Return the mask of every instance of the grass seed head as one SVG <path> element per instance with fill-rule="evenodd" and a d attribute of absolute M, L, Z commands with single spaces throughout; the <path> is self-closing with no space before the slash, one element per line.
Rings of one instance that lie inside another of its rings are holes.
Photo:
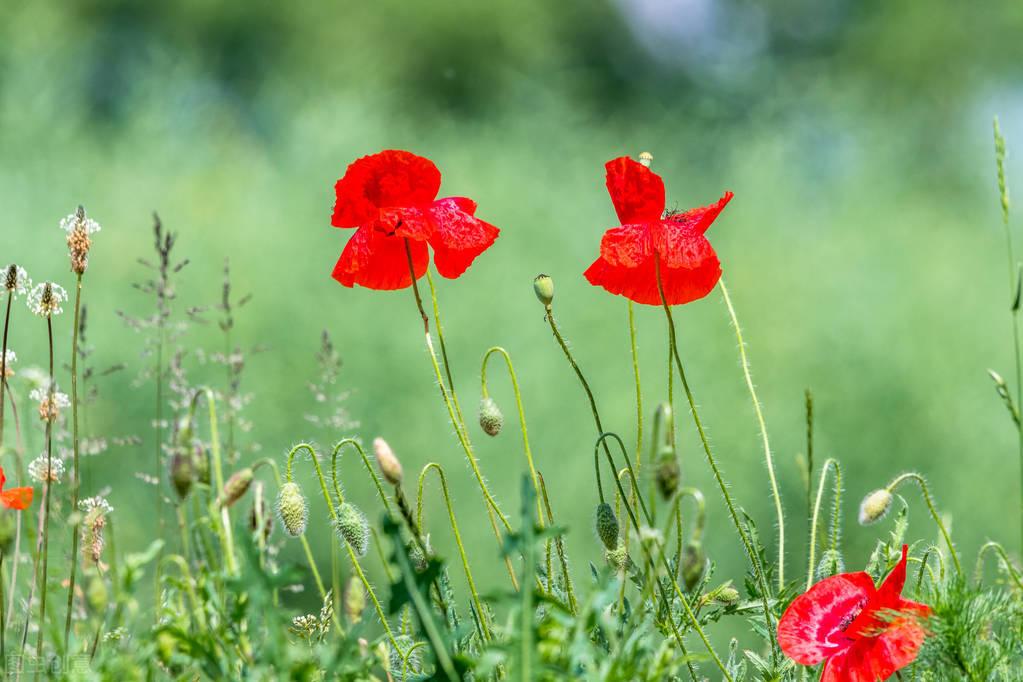
<path fill-rule="evenodd" d="M 892 500 L 892 493 L 887 489 L 878 489 L 868 494 L 863 500 L 860 506 L 859 515 L 859 523 L 862 525 L 870 525 L 884 518 L 891 506 Z"/>
<path fill-rule="evenodd" d="M 479 411 L 479 423 L 482 430 L 489 436 L 497 436 L 501 431 L 503 424 L 503 414 L 494 400 L 488 397 L 481 400 Z"/>
<path fill-rule="evenodd" d="M 597 534 L 607 550 L 613 551 L 618 548 L 619 534 L 619 523 L 617 518 L 611 505 L 605 502 L 598 505 L 596 509 L 595 522 Z"/>
<path fill-rule="evenodd" d="M 306 499 L 297 483 L 290 481 L 282 485 L 279 492 L 276 505 L 278 514 L 287 534 L 292 537 L 298 537 L 304 534 L 307 526 L 309 511 L 308 504 Z"/>

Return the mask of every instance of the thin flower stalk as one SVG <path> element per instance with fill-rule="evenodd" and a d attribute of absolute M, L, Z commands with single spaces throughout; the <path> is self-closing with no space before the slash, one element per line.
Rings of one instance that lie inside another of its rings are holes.
<path fill-rule="evenodd" d="M 41 562 L 41 574 L 35 579 L 41 583 L 38 631 L 36 647 L 36 657 L 41 659 L 44 635 L 46 628 L 47 577 L 48 563 L 48 534 L 52 489 L 53 423 L 54 419 L 46 419 L 45 428 L 47 463 L 47 473 L 44 485 L 44 495 L 43 516 L 41 526 L 42 557 Z M 54 371 L 54 349 L 52 319 L 51 315 L 46 315 L 48 339 L 49 375 L 48 398 L 50 406 L 54 405 L 56 390 Z"/>
<path fill-rule="evenodd" d="M 78 349 L 81 307 L 82 273 L 78 273 L 76 279 L 71 359 L 71 387 L 73 464 L 71 488 L 71 510 L 77 510 L 80 484 L 80 445 L 79 422 L 78 373 Z M 77 571 L 79 538 L 79 525 L 77 521 L 72 529 L 72 557 L 68 582 L 67 608 L 64 632 L 64 651 L 68 650 L 69 635 L 70 631 Z"/>
<path fill-rule="evenodd" d="M 312 445 L 308 443 L 299 443 L 290 450 L 286 459 L 286 481 L 292 481 L 292 471 L 294 458 L 298 452 L 304 450 L 309 454 L 317 475 L 319 485 L 332 521 L 336 523 L 338 518 L 337 510 L 331 499 L 319 460 L 319 457 Z M 373 603 L 379 619 L 392 645 L 396 650 L 401 651 L 381 605 L 371 585 L 365 575 L 355 553 L 350 544 L 346 542 L 345 547 L 355 572 Z"/>
<path fill-rule="evenodd" d="M 559 534 L 554 541 L 555 549 L 558 556 L 565 584 L 570 609 L 573 614 L 577 613 L 578 607 L 570 572 L 568 566 L 564 545 L 563 537 Z M 554 517 L 545 482 L 542 473 L 538 472 L 538 476 L 545 509 L 547 518 L 547 524 L 550 526 L 554 525 Z"/>
<path fill-rule="evenodd" d="M 725 281 L 721 277 L 719 285 L 736 336 L 745 382 L 751 398 L 757 420 L 764 451 L 764 455 L 777 517 L 778 537 L 778 591 L 784 590 L 785 580 L 784 572 L 785 562 L 785 522 L 772 453 L 762 409 L 751 374 L 750 366 L 742 333 Z"/>
<path fill-rule="evenodd" d="M 439 463 L 431 462 L 424 466 L 419 476 L 418 485 L 416 524 L 418 528 L 423 528 L 423 497 L 426 476 L 431 470 L 435 470 L 441 486 L 441 490 L 448 513 L 450 526 L 456 543 L 474 607 L 479 615 L 478 620 L 483 640 L 490 640 L 493 636 L 487 617 L 487 612 L 483 607 L 471 570 L 451 500 L 445 472 Z"/>
<path fill-rule="evenodd" d="M 926 505 L 935 523 L 939 529 L 947 546 L 956 569 L 957 574 L 962 574 L 962 568 L 958 555 L 946 526 L 937 511 L 925 480 L 919 473 L 909 472 L 898 476 L 885 487 L 887 491 L 894 494 L 897 488 L 906 481 L 911 481 L 917 484 L 920 489 Z"/>
<path fill-rule="evenodd" d="M 662 305 L 665 312 L 669 335 L 669 345 L 690 409 L 699 436 L 709 465 L 721 491 L 734 525 L 747 554 L 760 589 L 764 607 L 764 615 L 770 637 L 772 660 L 776 660 L 777 650 L 775 646 L 774 625 L 768 601 L 769 588 L 756 551 L 740 519 L 736 508 L 712 451 L 705 431 L 678 351 L 674 320 L 664 292 L 660 271 L 660 255 L 655 256 L 655 272 Z"/>
<path fill-rule="evenodd" d="M 842 481 L 841 467 L 837 460 L 830 458 L 824 462 L 819 479 L 818 489 L 811 519 L 809 544 L 808 548 L 807 591 L 812 586 L 815 570 L 818 520 L 826 481 L 829 470 L 833 471 L 835 480 L 834 487 L 834 505 L 832 543 L 830 549 L 837 550 L 837 529 Z"/>

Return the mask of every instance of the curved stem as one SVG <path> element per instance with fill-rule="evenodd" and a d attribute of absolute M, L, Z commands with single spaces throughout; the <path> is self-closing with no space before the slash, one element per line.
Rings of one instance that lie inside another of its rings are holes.
<path fill-rule="evenodd" d="M 74 311 L 71 362 L 71 394 L 73 429 L 73 472 L 71 513 L 76 513 L 79 499 L 80 475 L 79 403 L 78 398 L 78 373 L 77 369 L 82 280 L 82 274 L 77 274 Z M 72 529 L 72 543 L 71 562 L 68 589 L 67 609 L 64 632 L 64 651 L 68 653 L 69 634 L 70 630 L 78 560 L 79 536 L 79 525 L 77 521 Z"/>
<path fill-rule="evenodd" d="M 431 462 L 424 467 L 419 476 L 418 487 L 417 515 L 416 520 L 418 528 L 422 528 L 422 500 L 425 478 L 430 470 L 435 470 L 439 479 L 445 504 L 448 512 L 449 521 L 458 550 L 469 589 L 474 606 L 478 613 L 482 632 L 485 640 L 489 640 L 492 636 L 482 604 L 474 581 L 457 522 L 450 496 L 446 476 L 440 464 Z"/>
<path fill-rule="evenodd" d="M 1006 569 L 1006 571 L 1016 585 L 1018 589 L 1023 590 L 1023 580 L 1018 572 L 1012 564 L 1001 544 L 993 541 L 988 541 L 979 549 L 975 572 L 975 579 L 979 586 L 982 578 L 983 562 L 985 555 L 988 550 L 994 551 L 1000 558 Z"/>
<path fill-rule="evenodd" d="M 636 403 L 637 425 L 636 464 L 637 474 L 641 468 L 641 458 L 643 442 L 643 413 L 642 392 L 639 363 L 634 308 L 633 301 L 628 300 L 628 320 L 631 354 L 636 394 Z"/>
<path fill-rule="evenodd" d="M 317 453 L 311 444 L 303 442 L 296 445 L 290 450 L 287 456 L 286 476 L 288 481 L 292 480 L 293 459 L 299 450 L 304 450 L 309 453 L 315 469 L 320 487 L 323 496 L 332 520 L 336 523 L 337 519 L 337 512 L 330 496 Z M 373 603 L 379 619 L 392 645 L 397 652 L 402 650 L 398 644 L 384 613 L 381 605 L 373 589 L 361 568 L 358 558 L 349 544 L 345 542 L 344 544 L 354 570 L 367 593 Z"/>
<path fill-rule="evenodd" d="M 897 487 L 904 482 L 910 480 L 914 481 L 919 487 L 921 491 L 926 505 L 933 519 L 938 527 L 949 550 L 951 557 L 956 568 L 957 574 L 962 574 L 962 570 L 958 555 L 945 525 L 937 512 L 927 486 L 926 482 L 922 476 L 914 472 L 908 472 L 897 477 L 886 487 L 889 492 L 894 493 Z"/>
<path fill-rule="evenodd" d="M 337 469 L 337 462 L 341 449 L 346 445 L 351 445 L 357 450 L 368 473 L 373 480 L 379 496 L 388 514 L 393 515 L 391 503 L 384 490 L 378 474 L 370 462 L 361 444 L 355 438 L 344 438 L 334 446 L 331 456 L 331 476 L 335 494 L 340 505 L 344 500 L 338 480 Z"/>
<path fill-rule="evenodd" d="M 768 471 L 778 524 L 778 591 L 784 590 L 785 542 L 785 526 L 783 512 L 769 439 L 760 401 L 757 395 L 754 383 L 751 376 L 750 364 L 747 355 L 742 332 L 723 277 L 719 281 L 719 286 L 735 332 L 746 385 L 752 401 L 758 424 L 763 446 L 766 466 Z"/>
<path fill-rule="evenodd" d="M 505 361 L 509 374 L 516 403 L 523 443 L 523 448 L 537 500 L 537 518 L 542 528 L 544 524 L 543 513 L 540 500 L 540 493 L 538 476 L 535 467 L 529 439 L 521 394 L 516 373 L 509 354 L 504 348 L 495 346 L 488 349 L 483 358 L 481 368 L 481 383 L 482 397 L 485 399 L 489 397 L 487 378 L 487 368 L 490 357 L 495 353 L 500 354 Z"/>
<path fill-rule="evenodd" d="M 441 322 L 440 317 L 438 300 L 434 283 L 429 268 L 426 269 L 426 277 L 430 292 L 436 331 L 441 351 L 441 354 L 448 383 L 448 389 L 458 417 L 464 432 L 466 429 L 466 423 L 459 402 L 453 379 Z"/>
<path fill-rule="evenodd" d="M 841 467 L 837 460 L 829 458 L 824 463 L 821 469 L 817 494 L 810 525 L 810 536 L 808 553 L 809 557 L 808 562 L 806 591 L 812 587 L 815 566 L 816 538 L 819 514 L 825 485 L 829 469 L 834 469 L 836 498 L 841 486 Z"/>
<path fill-rule="evenodd" d="M 655 267 L 658 290 L 666 317 L 669 335 L 669 344 L 690 409 L 691 415 L 698 432 L 708 463 L 725 500 L 727 508 L 746 551 L 756 579 L 759 584 L 764 608 L 764 615 L 769 635 L 772 659 L 777 660 L 777 649 L 774 624 L 769 606 L 768 595 L 770 590 L 756 551 L 741 521 L 731 496 L 713 454 L 697 408 L 694 396 L 688 382 L 678 349 L 674 322 L 670 307 L 665 296 L 661 274 L 659 253 L 655 258 Z"/>

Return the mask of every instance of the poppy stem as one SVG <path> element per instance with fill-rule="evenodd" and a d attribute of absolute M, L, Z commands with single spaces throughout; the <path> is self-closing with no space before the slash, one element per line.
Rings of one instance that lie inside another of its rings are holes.
<path fill-rule="evenodd" d="M 730 515 L 746 551 L 760 589 L 765 621 L 770 636 L 772 660 L 777 661 L 777 650 L 775 632 L 769 601 L 770 588 L 765 578 L 763 569 L 756 551 L 742 523 L 723 477 L 718 467 L 697 409 L 694 396 L 688 382 L 678 349 L 674 322 L 670 307 L 666 298 L 662 280 L 659 254 L 655 254 L 655 270 L 658 289 L 668 326 L 670 348 L 690 409 L 696 427 L 709 465 L 722 493 Z"/>
<path fill-rule="evenodd" d="M 2 339 L 2 350 L 0 350 L 0 452 L 2 452 L 3 444 L 4 422 L 5 407 L 4 398 L 7 381 L 7 363 L 8 335 L 12 303 L 13 299 L 13 290 L 8 291 Z"/>
<path fill-rule="evenodd" d="M 837 525 L 842 475 L 840 465 L 837 460 L 830 458 L 822 465 L 817 494 L 811 521 L 808 554 L 808 565 L 806 591 L 810 589 L 813 583 L 817 539 L 816 538 L 819 514 L 827 476 L 829 469 L 833 469 L 835 480 L 835 508 L 833 517 L 832 542 L 832 549 L 837 549 Z"/>
<path fill-rule="evenodd" d="M 76 283 L 71 358 L 71 386 L 73 457 L 73 472 L 71 496 L 71 513 L 76 514 L 78 507 L 80 480 L 80 448 L 79 425 L 78 374 L 77 366 L 79 351 L 78 347 L 79 339 L 82 283 L 82 274 L 78 273 Z M 64 652 L 68 652 L 69 635 L 71 626 L 78 559 L 79 537 L 79 522 L 76 521 L 72 530 L 72 541 L 71 562 L 68 586 L 67 610 L 64 631 Z"/>
<path fill-rule="evenodd" d="M 962 567 L 955 548 L 952 542 L 946 526 L 937 512 L 925 480 L 919 473 L 909 472 L 896 477 L 886 488 L 890 493 L 894 493 L 897 487 L 904 482 L 910 480 L 916 483 L 921 491 L 926 505 L 933 519 L 938 527 L 949 550 L 951 557 L 956 568 L 957 574 L 962 575 Z"/>
<path fill-rule="evenodd" d="M 751 398 L 758 424 L 777 517 L 778 529 L 778 591 L 784 590 L 785 582 L 784 576 L 785 558 L 785 525 L 782 505 L 764 416 L 751 374 L 751 370 L 741 329 L 723 276 L 719 281 L 719 286 L 734 329 L 746 385 Z"/>
<path fill-rule="evenodd" d="M 51 503 L 52 469 L 53 440 L 52 436 L 53 422 L 56 418 L 55 395 L 56 391 L 54 373 L 54 351 L 52 317 L 47 315 L 46 319 L 47 324 L 49 355 L 49 373 L 48 404 L 46 418 L 46 442 L 47 460 L 46 481 L 44 487 L 44 495 L 45 499 L 41 532 L 42 542 L 42 551 L 41 574 L 39 580 L 41 584 L 38 632 L 36 647 L 36 658 L 41 660 L 44 635 L 46 631 L 46 610 L 48 555 L 48 538 L 49 514 Z"/>
<path fill-rule="evenodd" d="M 982 577 L 983 563 L 985 555 L 989 550 L 995 552 L 999 557 L 1007 572 L 1019 590 L 1023 591 L 1023 579 L 1010 561 L 1005 550 L 1000 543 L 993 541 L 987 541 L 978 552 L 975 574 L 975 581 L 980 584 Z"/>

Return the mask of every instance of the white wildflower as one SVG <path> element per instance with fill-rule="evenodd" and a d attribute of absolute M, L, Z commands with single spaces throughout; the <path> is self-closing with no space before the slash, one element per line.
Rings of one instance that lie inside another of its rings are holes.
<path fill-rule="evenodd" d="M 39 482 L 58 482 L 64 473 L 65 466 L 63 460 L 59 458 L 51 458 L 48 465 L 46 452 L 44 452 L 29 464 L 28 469 L 29 476 Z"/>
<path fill-rule="evenodd" d="M 62 304 L 68 300 L 68 295 L 65 289 L 55 283 L 49 282 L 44 282 L 36 285 L 29 293 L 27 299 L 28 306 L 33 313 L 41 317 L 49 317 L 63 313 Z"/>
<path fill-rule="evenodd" d="M 80 210 L 68 215 L 60 221 L 60 228 L 69 234 L 75 230 L 80 228 L 90 235 L 101 230 L 101 226 L 94 220 L 85 216 L 84 211 Z"/>
<path fill-rule="evenodd" d="M 11 264 L 3 267 L 3 283 L 4 289 L 14 295 L 23 295 L 32 285 L 25 269 L 15 264 Z"/>

